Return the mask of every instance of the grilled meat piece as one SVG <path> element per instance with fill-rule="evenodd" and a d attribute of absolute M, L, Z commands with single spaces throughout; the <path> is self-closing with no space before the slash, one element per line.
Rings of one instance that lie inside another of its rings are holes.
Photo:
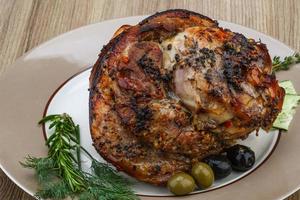
<path fill-rule="evenodd" d="M 219 27 L 217 22 L 199 14 L 184 10 L 170 10 L 152 15 L 135 26 L 126 25 L 120 28 L 109 43 L 102 50 L 97 61 L 92 70 L 90 78 L 90 128 L 95 147 L 102 157 L 121 170 L 142 181 L 163 186 L 174 172 L 190 170 L 192 163 L 212 154 L 216 154 L 226 147 L 234 143 L 236 139 L 245 138 L 254 130 L 261 128 L 268 130 L 281 109 L 284 95 L 284 90 L 278 86 L 275 75 L 271 73 L 271 60 L 265 45 L 246 38 L 241 34 Z"/>

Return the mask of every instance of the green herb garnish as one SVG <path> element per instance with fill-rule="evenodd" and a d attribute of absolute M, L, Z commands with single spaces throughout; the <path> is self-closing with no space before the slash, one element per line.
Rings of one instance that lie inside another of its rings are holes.
<path fill-rule="evenodd" d="M 139 199 L 130 188 L 130 183 L 125 179 L 115 170 L 107 164 L 98 162 L 80 145 L 79 125 L 75 125 L 71 117 L 65 113 L 61 115 L 50 115 L 42 119 L 39 123 L 40 125 L 50 121 L 49 129 L 53 130 L 51 136 L 47 139 L 46 144 L 49 148 L 47 157 L 42 158 L 38 158 L 30 156 L 26 157 L 25 162 L 21 162 L 21 165 L 27 168 L 34 169 L 37 175 L 40 184 L 40 188 L 35 196 L 39 199 L 63 199 L 69 196 L 74 199 L 75 195 L 79 200 L 134 200 Z M 91 173 L 87 173 L 81 169 L 81 162 L 80 155 L 81 151 L 85 152 L 88 157 L 92 160 Z"/>
<path fill-rule="evenodd" d="M 273 59 L 272 66 L 272 71 L 275 72 L 283 70 L 288 70 L 293 64 L 300 63 L 300 54 L 298 53 L 294 53 L 293 55 L 284 57 L 283 61 L 282 62 L 279 56 L 275 56 Z"/>

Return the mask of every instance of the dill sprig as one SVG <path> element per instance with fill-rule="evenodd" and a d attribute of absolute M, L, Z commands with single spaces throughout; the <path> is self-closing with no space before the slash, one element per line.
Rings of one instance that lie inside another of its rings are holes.
<path fill-rule="evenodd" d="M 293 64 L 300 63 L 300 54 L 298 53 L 294 53 L 293 55 L 284 57 L 284 58 L 281 62 L 281 60 L 279 56 L 275 56 L 273 59 L 272 66 L 272 71 L 275 72 L 283 70 L 288 70 Z"/>
<path fill-rule="evenodd" d="M 117 171 L 113 169 L 107 164 L 103 163 L 93 160 L 91 167 L 94 174 L 86 174 L 86 178 L 88 183 L 88 187 L 87 190 L 79 195 L 80 200 L 100 199 L 111 200 L 109 199 L 128 200 L 137 200 L 138 198 L 131 190 L 128 186 L 131 183 L 119 175 Z"/>
<path fill-rule="evenodd" d="M 50 122 L 49 129 L 53 129 L 53 132 L 46 142 L 48 149 L 48 156 L 44 158 L 38 158 L 30 156 L 26 157 L 24 162 L 20 162 L 23 167 L 34 169 L 41 187 L 35 195 L 38 199 L 63 199 L 69 196 L 70 198 L 78 197 L 79 200 L 136 200 L 138 198 L 130 188 L 130 183 L 125 179 L 115 170 L 105 163 L 101 163 L 94 159 L 89 152 L 80 145 L 80 137 L 79 126 L 75 125 L 71 117 L 65 113 L 60 115 L 50 115 L 42 119 L 39 124 Z M 81 160 L 80 155 L 81 151 L 85 152 L 86 154 L 92 161 L 91 169 L 92 173 L 84 172 L 81 168 Z"/>

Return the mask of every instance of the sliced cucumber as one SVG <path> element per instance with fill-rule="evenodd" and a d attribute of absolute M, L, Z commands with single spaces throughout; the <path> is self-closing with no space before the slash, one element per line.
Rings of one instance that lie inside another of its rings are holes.
<path fill-rule="evenodd" d="M 278 84 L 282 87 L 283 87 L 286 93 L 285 95 L 281 113 L 277 116 L 277 118 L 273 124 L 273 127 L 279 129 L 288 130 L 288 128 L 292 120 L 294 115 L 296 112 L 296 107 L 299 105 L 300 101 L 300 95 L 297 95 L 297 93 L 291 81 L 283 81 Z"/>
<path fill-rule="evenodd" d="M 292 82 L 288 80 L 283 81 L 279 82 L 279 85 L 283 88 L 284 88 L 286 94 L 290 94 L 297 95 L 297 93 L 294 87 Z"/>

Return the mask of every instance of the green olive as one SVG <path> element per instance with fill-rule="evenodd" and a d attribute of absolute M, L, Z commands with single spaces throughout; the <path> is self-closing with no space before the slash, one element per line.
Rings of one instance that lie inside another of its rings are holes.
<path fill-rule="evenodd" d="M 178 195 L 183 195 L 187 194 L 195 190 L 196 185 L 194 180 L 193 177 L 192 177 L 186 173 L 182 172 L 178 172 L 172 176 L 171 177 L 168 181 L 167 185 L 169 189 L 173 194 Z"/>
<path fill-rule="evenodd" d="M 203 189 L 210 187 L 213 184 L 214 180 L 214 175 L 213 171 L 211 167 L 205 163 L 201 162 L 197 162 L 197 163 L 193 165 L 192 170 L 192 175 L 196 181 L 199 187 Z"/>

